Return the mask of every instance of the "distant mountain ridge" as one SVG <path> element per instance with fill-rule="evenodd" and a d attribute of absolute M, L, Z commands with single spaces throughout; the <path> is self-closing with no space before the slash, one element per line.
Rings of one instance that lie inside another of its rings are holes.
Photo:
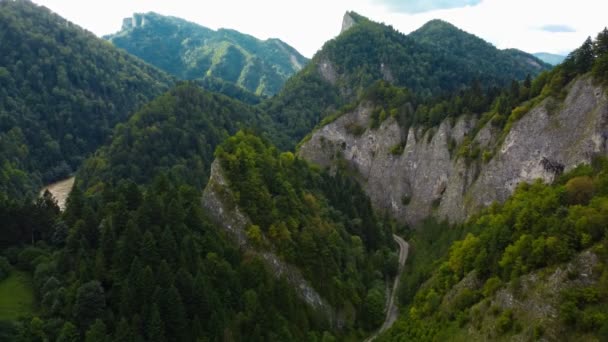
<path fill-rule="evenodd" d="M 534 53 L 534 57 L 535 56 L 540 59 L 549 64 L 553 65 L 557 65 L 561 63 L 565 60 L 566 56 L 556 54 L 541 52 L 537 53 Z"/>
<path fill-rule="evenodd" d="M 309 61 L 292 47 L 278 39 L 260 40 L 252 36 L 229 29 L 219 29 L 215 31 L 208 28 L 182 19 L 150 12 L 148 13 L 136 13 L 132 17 L 124 19 L 121 32 L 104 37 L 115 45 L 180 78 L 189 80 L 194 79 L 210 78 L 234 84 L 258 95 L 273 95 L 281 89 L 285 81 L 304 66 Z"/>
<path fill-rule="evenodd" d="M 282 145 L 288 147 L 294 143 L 288 139 L 300 139 L 325 117 L 358 97 L 365 89 L 378 80 L 384 80 L 396 86 L 406 87 L 421 97 L 431 97 L 452 93 L 478 82 L 485 87 L 502 87 L 514 80 L 523 80 L 528 74 L 535 75 L 551 67 L 535 57 L 524 52 L 513 50 L 499 50 L 492 45 L 473 35 L 465 32 L 444 21 L 434 20 L 409 35 L 404 35 L 390 26 L 372 21 L 354 12 L 347 12 L 344 16 L 341 34 L 324 44 L 305 68 L 287 82 L 285 87 L 277 96 L 266 103 L 266 109 L 282 127 L 289 137 Z"/>

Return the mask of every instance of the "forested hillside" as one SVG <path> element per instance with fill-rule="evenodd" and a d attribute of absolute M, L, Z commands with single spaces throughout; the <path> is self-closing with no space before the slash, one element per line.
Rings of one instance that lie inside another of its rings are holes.
<path fill-rule="evenodd" d="M 275 249 L 284 260 L 299 267 L 314 286 L 329 303 L 349 317 L 347 325 L 351 327 L 357 325 L 372 328 L 381 321 L 382 299 L 371 295 L 371 289 L 382 295 L 382 277 L 376 275 L 392 276 L 396 271 L 396 256 L 392 249 L 391 226 L 378 221 L 368 199 L 354 182 L 339 174 L 333 177 L 310 168 L 307 163 L 297 158 L 290 152 L 280 153 L 275 147 L 253 135 L 240 132 L 235 136 L 230 138 L 218 148 L 217 152 L 233 192 L 237 194 L 236 204 L 248 215 L 253 224 L 247 228 L 247 235 L 253 244 L 262 249 Z"/>
<path fill-rule="evenodd" d="M 158 174 L 163 172 L 174 180 L 202 190 L 207 181 L 214 151 L 217 145 L 241 128 L 247 127 L 262 132 L 269 129 L 264 126 L 265 116 L 259 111 L 228 97 L 207 92 L 194 83 L 183 83 L 146 105 L 127 122 L 116 127 L 112 141 L 100 148 L 93 157 L 88 159 L 78 173 L 78 179 L 87 187 L 99 188 L 106 184 L 115 184 L 124 179 L 131 179 L 140 185 L 148 183 Z"/>
<path fill-rule="evenodd" d="M 446 22 L 432 21 L 419 30 L 407 36 L 386 25 L 374 22 L 350 11 L 344 18 L 351 18 L 356 23 L 334 39 L 327 42 L 302 71 L 288 81 L 284 89 L 275 97 L 267 101 L 263 107 L 292 139 L 300 139 L 325 117 L 349 102 L 353 101 L 375 81 L 384 80 L 394 85 L 405 87 L 421 98 L 445 96 L 468 87 L 473 87 L 476 82 L 486 89 L 506 86 L 513 80 L 522 80 L 529 74 L 533 76 L 550 67 L 533 56 L 521 52 L 501 51 L 480 39 L 456 28 Z M 293 146 L 294 140 L 281 141 L 281 146 Z"/>
<path fill-rule="evenodd" d="M 400 297 L 404 313 L 394 328 L 380 339 L 386 341 L 429 340 L 509 340 L 517 338 L 559 340 L 605 340 L 608 336 L 607 256 L 608 241 L 605 227 L 608 223 L 608 216 L 606 212 L 608 163 L 604 156 L 597 155 L 591 165 L 582 165 L 563 175 L 558 175 L 552 185 L 539 182 L 519 184 L 512 197 L 503 204 L 494 204 L 458 227 L 430 222 L 407 234 L 415 252 L 408 262 L 409 272 L 404 273 Z M 603 30 L 594 41 L 589 39 L 554 70 L 539 77 L 534 83 L 542 85 L 542 91 L 533 101 L 537 103 L 548 96 L 563 96 L 571 81 L 590 74 L 598 85 L 608 85 L 608 30 Z M 526 114 L 521 105 L 513 110 L 507 121 L 498 121 L 507 131 L 511 124 Z"/>
<path fill-rule="evenodd" d="M 341 35 L 328 41 L 309 63 L 280 40 L 261 41 L 231 30 L 214 31 L 182 20 L 153 13 L 133 15 L 109 40 L 173 75 L 169 75 L 27 0 L 0 2 L 0 340 L 21 342 L 250 341 L 362 341 L 398 315 L 389 303 L 398 300 L 400 316 L 394 327 L 378 337 L 379 341 L 526 340 L 608 340 L 608 115 L 608 29 L 591 38 L 554 68 L 519 50 L 501 50 L 445 22 L 433 20 L 408 36 L 349 11 Z M 75 185 L 62 212 L 48 192 L 33 198 L 41 184 L 75 174 Z M 405 272 L 401 273 L 393 234 L 403 235 L 411 245 Z M 528 133 L 541 143 L 521 152 L 517 162 L 503 157 L 502 150 L 517 149 Z M 533 115 L 539 128 L 509 139 Z M 500 187 L 476 181 L 484 177 L 501 180 Z M 402 213 L 418 215 L 414 221 L 401 220 Z M 482 197 L 506 189 L 504 197 Z M 397 273 L 402 286 L 391 291 Z M 452 225 L 436 217 L 457 218 Z"/>
<path fill-rule="evenodd" d="M 128 114 L 162 93 L 173 81 L 171 77 L 114 47 L 44 8 L 25 0 L 0 2 L 0 146 L 0 191 L 13 196 L 20 196 L 37 191 L 41 184 L 51 182 L 74 172 L 86 156 L 106 141 L 114 125 L 128 118 Z"/>
<path fill-rule="evenodd" d="M 3 322 L 0 333 L 11 341 L 132 341 L 136 340 L 159 341 L 228 340 L 242 341 L 300 340 L 321 338 L 322 332 L 330 329 L 326 322 L 317 317 L 295 296 L 293 288 L 267 271 L 258 258 L 241 254 L 216 228 L 207 222 L 200 206 L 200 191 L 182 184 L 172 182 L 161 174 L 147 187 L 139 187 L 125 179 L 116 187 L 106 188 L 96 197 L 85 196 L 77 187 L 71 194 L 66 212 L 60 215 L 56 206 L 47 201 L 28 209 L 16 203 L 3 201 L 3 216 L 8 227 L 32 227 L 37 234 L 23 237 L 22 243 L 34 238 L 35 243 L 23 248 L 3 248 L 3 253 L 14 266 L 33 274 L 33 284 L 38 304 L 35 318 L 27 317 L 19 322 Z M 11 246 L 19 246 L 18 235 Z"/>
<path fill-rule="evenodd" d="M 208 78 L 215 79 L 239 86 L 255 94 L 267 96 L 277 93 L 288 78 L 300 70 L 309 61 L 292 47 L 278 39 L 261 40 L 234 30 L 226 29 L 213 30 L 178 18 L 164 16 L 154 13 L 134 14 L 132 18 L 125 18 L 121 32 L 105 37 L 113 44 L 179 78 L 187 80 Z"/>

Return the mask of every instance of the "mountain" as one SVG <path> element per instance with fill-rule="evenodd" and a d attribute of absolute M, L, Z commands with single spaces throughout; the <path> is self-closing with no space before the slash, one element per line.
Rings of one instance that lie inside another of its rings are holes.
<path fill-rule="evenodd" d="M 510 196 L 518 183 L 532 181 L 538 177 L 550 183 L 561 172 L 592 161 L 593 156 L 606 151 L 604 140 L 605 120 L 601 114 L 608 111 L 608 100 L 604 95 L 605 89 L 598 85 L 606 80 L 606 53 L 599 47 L 592 51 L 593 42 L 589 41 L 561 65 L 533 80 L 513 83 L 499 94 L 482 94 L 473 89 L 436 102 L 416 103 L 407 92 L 385 83 L 375 84 L 360 100 L 329 118 L 300 144 L 298 152 L 300 156 L 321 166 L 335 168 L 341 165 L 355 174 L 377 208 L 405 223 L 415 226 L 430 215 L 453 222 L 460 222 L 494 201 L 503 202 Z"/>
<path fill-rule="evenodd" d="M 532 80 L 512 84 L 487 103 L 492 103 L 478 114 L 458 109 L 479 101 L 474 91 L 455 94 L 434 104 L 427 110 L 416 109 L 414 115 L 447 112 L 436 125 L 402 120 L 403 105 L 408 103 L 408 91 L 380 82 L 368 91 L 359 102 L 330 118 L 299 146 L 298 155 L 322 168 L 349 174 L 361 184 L 377 210 L 404 223 L 403 231 L 415 251 L 401 280 L 401 319 L 378 340 L 504 340 L 527 339 L 567 340 L 604 340 L 608 334 L 607 258 L 608 234 L 604 228 L 608 221 L 604 205 L 608 201 L 607 178 L 608 167 L 606 138 L 608 105 L 608 33 L 606 29 L 593 41 L 589 39 L 560 65 Z"/>
<path fill-rule="evenodd" d="M 561 63 L 565 60 L 566 56 L 562 55 L 548 53 L 540 52 L 538 53 L 534 53 L 533 55 L 545 62 L 552 65 L 557 65 Z"/>
<path fill-rule="evenodd" d="M 432 20 L 408 36 L 420 43 L 433 46 L 455 59 L 468 70 L 476 70 L 481 73 L 491 75 L 498 70 L 503 70 L 503 73 L 496 76 L 508 81 L 512 79 L 523 80 L 528 74 L 535 75 L 541 71 L 549 69 L 547 65 L 532 55 L 516 49 L 499 50 L 489 43 L 476 36 L 461 30 L 449 23 L 441 20 Z M 480 79 L 483 85 L 494 81 Z"/>
<path fill-rule="evenodd" d="M 202 78 L 218 79 L 241 87 L 253 93 L 266 96 L 275 94 L 282 88 L 285 81 L 307 64 L 308 60 L 287 44 L 278 39 L 261 40 L 234 30 L 226 29 L 213 30 L 178 18 L 165 16 L 154 13 L 140 13 L 124 20 L 121 32 L 104 37 L 113 44 L 179 78 L 188 80 Z"/>
<path fill-rule="evenodd" d="M 410 35 L 405 35 L 386 25 L 374 22 L 353 12 L 347 12 L 344 17 L 343 32 L 337 37 L 327 42 L 306 67 L 286 83 L 285 88 L 262 106 L 280 125 L 288 138 L 276 138 L 281 146 L 289 147 L 305 135 L 324 117 L 355 99 L 369 86 L 377 80 L 385 80 L 394 85 L 406 87 L 422 98 L 444 95 L 471 86 L 476 80 L 486 87 L 503 86 L 514 80 L 524 79 L 528 74 L 535 75 L 550 67 L 533 56 L 517 51 L 501 51 L 480 39 L 441 21 L 432 21 Z"/>
<path fill-rule="evenodd" d="M 240 129 L 245 128 L 263 130 L 264 115 L 257 110 L 238 101 L 222 95 L 207 92 L 194 83 L 183 83 L 145 105 L 126 122 L 117 126 L 111 141 L 102 147 L 84 163 L 76 176 L 85 188 L 94 187 L 99 188 L 104 184 L 113 185 L 124 179 L 129 179 L 139 184 L 150 184 L 156 175 L 164 173 L 176 181 L 201 189 L 206 185 L 216 146 Z"/>
<path fill-rule="evenodd" d="M 2 42 L 0 49 L 0 191 L 18 197 L 38 191 L 42 183 L 50 182 L 74 172 L 86 156 L 107 140 L 114 125 L 127 119 L 131 112 L 165 91 L 173 82 L 172 77 L 134 57 L 114 47 L 90 33 L 43 8 L 25 0 L 0 2 L 0 35 Z"/>

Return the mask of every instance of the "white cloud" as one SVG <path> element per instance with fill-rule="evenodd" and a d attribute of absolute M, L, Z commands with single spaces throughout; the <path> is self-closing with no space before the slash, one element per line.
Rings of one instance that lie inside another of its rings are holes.
<path fill-rule="evenodd" d="M 460 8 L 468 6 L 474 6 L 479 4 L 483 0 L 404 0 L 375 0 L 376 3 L 385 5 L 391 10 L 411 14 L 423 13 L 435 10 L 444 9 Z"/>
<path fill-rule="evenodd" d="M 306 2 L 283 0 L 262 0 L 258 1 L 230 0 L 207 2 L 191 0 L 106 0 L 102 1 L 84 0 L 33 0 L 37 3 L 45 5 L 59 14 L 99 35 L 115 32 L 120 29 L 122 18 L 130 16 L 134 12 L 153 11 L 186 19 L 214 29 L 222 27 L 231 28 L 250 34 L 262 39 L 273 37 L 282 39 L 309 57 L 320 48 L 324 42 L 339 34 L 342 16 L 346 10 L 353 10 L 373 20 L 386 23 L 405 33 L 415 30 L 429 20 L 436 18 L 444 19 L 465 30 L 489 41 L 500 48 L 518 48 L 530 52 L 543 51 L 555 53 L 565 53 L 579 46 L 587 36 L 596 34 L 608 24 L 605 14 L 608 9 L 608 3 L 602 0 L 579 0 L 575 3 L 563 0 L 484 0 L 479 5 L 460 8 L 439 10 L 412 15 L 392 11 L 386 6 L 378 4 L 378 0 L 310 0 Z M 563 25 L 576 28 L 576 32 L 563 32 L 555 33 L 538 30 L 545 25 Z"/>

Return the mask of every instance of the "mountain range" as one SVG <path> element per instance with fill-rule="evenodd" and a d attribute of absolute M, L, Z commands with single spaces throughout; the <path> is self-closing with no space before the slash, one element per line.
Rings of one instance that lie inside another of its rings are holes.
<path fill-rule="evenodd" d="M 129 18 L 125 18 L 120 32 L 104 37 L 116 46 L 181 79 L 189 80 L 198 79 L 211 79 L 236 85 L 258 95 L 269 96 L 278 92 L 286 80 L 304 67 L 309 61 L 290 46 L 278 39 L 261 40 L 231 29 L 220 29 L 216 31 L 178 18 L 165 16 L 154 13 L 138 13 Z"/>
<path fill-rule="evenodd" d="M 261 105 L 281 127 L 280 132 L 286 132 L 290 140 L 276 138 L 279 145 L 286 148 L 292 147 L 325 117 L 355 100 L 369 86 L 376 81 L 384 80 L 398 86 L 407 87 L 422 98 L 444 95 L 461 90 L 478 82 L 489 88 L 504 86 L 514 80 L 522 80 L 528 75 L 534 76 L 551 67 L 535 57 L 520 51 L 512 50 L 501 51 L 479 38 L 463 31 L 446 22 L 437 20 L 430 22 L 411 34 L 405 35 L 386 25 L 374 22 L 356 13 L 347 12 L 343 20 L 343 32 L 337 37 L 327 42 L 315 55 L 311 61 L 303 70 L 288 81 L 282 91 Z"/>
<path fill-rule="evenodd" d="M 608 29 L 586 41 L 555 68 L 522 51 L 500 49 L 444 21 L 433 20 L 407 35 L 350 11 L 344 15 L 341 34 L 326 43 L 309 62 L 280 40 L 263 41 L 231 30 L 213 30 L 179 19 L 146 12 L 124 20 L 122 31 L 103 40 L 28 0 L 0 2 L 0 341 L 360 341 L 368 338 L 381 340 L 604 340 L 608 335 L 608 235 L 608 168 L 606 138 L 608 130 Z M 75 175 L 75 181 L 64 208 L 60 209 L 49 191 L 36 196 L 40 184 Z"/>
<path fill-rule="evenodd" d="M 561 63 L 565 60 L 566 56 L 562 55 L 548 53 L 540 52 L 538 53 L 534 53 L 534 57 L 535 56 L 545 62 L 552 65 L 557 65 Z"/>

